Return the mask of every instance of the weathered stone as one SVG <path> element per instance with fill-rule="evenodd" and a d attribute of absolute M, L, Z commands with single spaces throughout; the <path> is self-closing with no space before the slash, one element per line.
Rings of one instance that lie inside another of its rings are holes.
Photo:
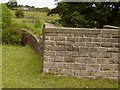
<path fill-rule="evenodd" d="M 103 47 L 99 47 L 98 49 L 97 47 L 97 52 L 100 53 L 106 53 L 107 52 L 107 48 Z"/>
<path fill-rule="evenodd" d="M 84 53 L 87 52 L 85 53 L 93 52 L 97 52 L 97 49 L 99 48 L 91 47 L 80 47 L 79 50 L 80 53 Z"/>
<path fill-rule="evenodd" d="M 68 36 L 67 41 L 75 42 L 79 42 L 80 41 L 78 37 L 69 37 Z"/>
<path fill-rule="evenodd" d="M 48 62 L 44 62 L 43 64 L 43 68 L 49 68 L 47 69 L 51 68 L 54 68 L 54 63 Z"/>
<path fill-rule="evenodd" d="M 118 69 L 120 68 L 118 64 L 120 64 L 120 60 L 117 59 L 120 58 L 119 51 L 120 44 L 118 38 L 119 40 L 119 35 L 118 30 L 114 29 L 99 29 L 79 28 L 64 28 L 48 27 L 43 30 L 43 37 L 42 35 L 41 39 L 37 39 L 35 36 L 30 33 L 26 31 L 24 32 L 26 36 L 27 41 L 26 42 L 30 47 L 40 55 L 44 55 L 42 57 L 43 61 L 43 72 L 48 73 L 52 73 L 62 75 L 70 75 L 78 77 L 84 77 L 95 78 L 99 76 L 102 76 L 106 78 L 112 78 L 117 79 L 118 77 Z"/>
<path fill-rule="evenodd" d="M 45 45 L 50 45 L 55 46 L 55 42 L 53 41 L 45 41 Z"/>
<path fill-rule="evenodd" d="M 45 40 L 47 41 L 48 40 L 49 42 L 50 38 L 49 36 L 45 36 Z"/>
<path fill-rule="evenodd" d="M 55 51 L 44 51 L 44 55 L 47 56 L 55 56 Z"/>
<path fill-rule="evenodd" d="M 74 59 L 76 63 L 82 63 L 89 64 L 93 64 L 97 63 L 97 60 L 96 59 L 92 59 L 87 57 L 75 57 Z"/>
<path fill-rule="evenodd" d="M 113 77 L 117 77 L 118 79 L 118 71 L 106 71 L 108 72 L 104 71 L 101 71 L 100 74 L 100 76 L 102 76 L 106 78 Z"/>
<path fill-rule="evenodd" d="M 98 38 L 99 34 L 85 34 L 85 38 L 86 37 Z"/>
<path fill-rule="evenodd" d="M 67 76 L 71 75 L 71 70 L 67 69 L 64 69 L 60 71 L 61 75 L 63 75 Z"/>
<path fill-rule="evenodd" d="M 86 75 L 87 74 L 86 76 L 88 77 L 91 76 L 95 76 L 96 77 L 100 76 L 99 73 L 99 71 L 87 71 Z"/>
<path fill-rule="evenodd" d="M 64 46 L 45 46 L 45 50 L 54 51 L 65 51 L 66 49 L 66 47 Z"/>
<path fill-rule="evenodd" d="M 57 32 L 57 28 L 45 28 L 44 31 L 44 33 L 56 33 Z"/>
<path fill-rule="evenodd" d="M 44 56 L 44 62 L 49 62 L 49 56 Z"/>
<path fill-rule="evenodd" d="M 119 32 L 118 34 L 110 36 L 112 37 L 110 38 L 120 38 Z"/>
<path fill-rule="evenodd" d="M 75 71 L 74 76 L 81 78 L 88 76 L 87 75 L 87 71 L 85 70 L 75 70 L 74 73 Z"/>
<path fill-rule="evenodd" d="M 55 62 L 63 62 L 64 61 L 64 57 L 59 56 L 58 58 L 57 56 Z"/>
<path fill-rule="evenodd" d="M 97 62 L 97 60 L 92 58 L 93 59 L 89 58 L 85 58 L 85 63 L 88 64 L 96 64 Z"/>
<path fill-rule="evenodd" d="M 109 64 L 119 64 L 119 63 L 118 59 L 112 59 L 114 58 L 110 59 L 109 60 Z"/>
<path fill-rule="evenodd" d="M 80 38 L 80 40 L 78 41 L 83 42 L 92 42 L 92 38 Z"/>
<path fill-rule="evenodd" d="M 74 62 L 75 62 L 74 59 L 75 58 L 69 57 L 65 57 L 64 61 L 69 63 Z"/>
<path fill-rule="evenodd" d="M 118 64 L 114 64 L 116 65 L 113 65 L 113 70 L 118 71 L 119 71 L 118 67 L 119 69 Z"/>
<path fill-rule="evenodd" d="M 110 34 L 113 35 L 111 34 L 118 35 L 118 30 L 116 29 L 101 29 L 100 32 L 101 35 L 108 35 Z"/>
<path fill-rule="evenodd" d="M 113 43 L 101 43 L 101 47 L 107 47 L 105 48 L 112 47 L 113 47 Z"/>
<path fill-rule="evenodd" d="M 74 37 L 82 37 L 85 36 L 81 33 L 74 33 Z"/>
<path fill-rule="evenodd" d="M 64 45 L 65 47 L 66 42 L 62 41 L 56 41 L 56 45 Z"/>
<path fill-rule="evenodd" d="M 116 61 L 117 60 L 118 61 L 120 57 L 118 53 L 112 53 L 112 58 Z"/>
<path fill-rule="evenodd" d="M 50 38 L 51 41 L 65 41 L 65 37 L 63 36 L 60 37 L 52 36 Z"/>
<path fill-rule="evenodd" d="M 98 60 L 97 58 L 97 63 L 100 64 L 109 64 L 109 60 L 104 58 L 99 58 Z"/>
<path fill-rule="evenodd" d="M 58 32 L 58 36 L 61 37 L 61 36 L 64 37 L 74 37 L 74 34 L 69 34 L 61 33 L 63 34 L 59 33 Z"/>
<path fill-rule="evenodd" d="M 107 42 L 107 39 L 97 38 L 93 38 L 93 42 Z"/>
<path fill-rule="evenodd" d="M 115 43 L 113 44 L 115 48 L 120 48 L 120 43 Z"/>
<path fill-rule="evenodd" d="M 103 34 L 99 34 L 101 35 L 98 37 L 103 38 L 111 38 L 112 35 L 110 34 L 105 34 L 107 35 Z"/>
<path fill-rule="evenodd" d="M 104 56 L 105 54 L 104 58 L 112 58 L 112 53 L 105 53 Z"/>
<path fill-rule="evenodd" d="M 100 47 L 100 43 L 86 43 L 86 47 Z"/>
<path fill-rule="evenodd" d="M 79 53 L 81 52 L 72 52 L 72 56 L 75 57 L 88 57 L 88 54 L 85 52 L 81 53 L 83 52 Z"/>
<path fill-rule="evenodd" d="M 105 64 L 107 65 L 101 65 L 100 68 L 101 71 L 112 71 L 113 69 L 113 65 Z"/>
<path fill-rule="evenodd" d="M 49 56 L 49 62 L 55 62 L 56 60 L 55 56 Z"/>
<path fill-rule="evenodd" d="M 72 46 L 66 46 L 66 50 L 69 51 L 74 51 L 74 47 Z"/>
<path fill-rule="evenodd" d="M 115 39 L 111 38 L 113 39 L 107 39 L 107 42 L 114 43 L 118 43 L 118 38 L 113 38 Z"/>
<path fill-rule="evenodd" d="M 94 52 L 90 54 L 90 57 L 93 58 L 104 58 L 105 54 L 104 56 L 105 53 L 102 53 Z"/>
<path fill-rule="evenodd" d="M 99 65 L 97 64 L 87 64 L 86 66 L 86 70 L 89 71 L 99 71 Z"/>
<path fill-rule="evenodd" d="M 108 52 L 114 53 L 118 53 L 118 48 L 108 48 L 107 51 Z"/>
<path fill-rule="evenodd" d="M 74 42 L 73 45 L 75 47 L 79 47 L 77 48 L 81 47 L 85 47 L 85 43 L 78 42 Z"/>
<path fill-rule="evenodd" d="M 76 63 L 85 63 L 85 58 L 79 57 L 75 57 L 74 59 Z"/>
<path fill-rule="evenodd" d="M 56 56 L 66 56 L 66 51 L 57 51 L 56 54 Z"/>
<path fill-rule="evenodd" d="M 86 64 L 78 63 L 76 64 L 72 64 L 71 67 L 72 70 L 86 70 Z"/>
<path fill-rule="evenodd" d="M 58 35 L 57 31 L 55 34 L 55 32 L 53 33 L 45 33 L 45 36 L 58 36 Z"/>

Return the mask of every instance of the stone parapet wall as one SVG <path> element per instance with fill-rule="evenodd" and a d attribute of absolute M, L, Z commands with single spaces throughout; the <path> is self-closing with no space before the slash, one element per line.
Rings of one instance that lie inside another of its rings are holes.
<path fill-rule="evenodd" d="M 43 57 L 41 56 L 43 56 L 43 39 L 42 38 L 38 38 L 30 32 L 29 31 L 25 29 L 21 29 L 22 34 L 22 38 L 21 43 L 24 47 L 27 43 L 39 56 Z"/>
<path fill-rule="evenodd" d="M 43 72 L 46 73 L 53 73 L 59 75 L 67 75 L 75 76 L 80 78 L 87 77 L 93 78 L 100 77 L 116 79 L 118 79 L 118 65 L 120 62 L 118 61 L 118 57 L 120 44 L 118 41 L 119 37 L 120 39 L 120 34 L 118 29 L 103 29 L 83 28 L 68 28 L 60 27 L 62 28 L 53 27 L 49 27 L 45 26 L 44 31 L 44 51 Z"/>

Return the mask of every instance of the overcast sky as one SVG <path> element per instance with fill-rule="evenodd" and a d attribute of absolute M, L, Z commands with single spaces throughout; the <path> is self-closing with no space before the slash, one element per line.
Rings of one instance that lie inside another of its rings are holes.
<path fill-rule="evenodd" d="M 56 7 L 55 3 L 57 3 L 53 1 L 55 0 L 17 0 L 18 6 L 19 4 L 22 5 L 28 5 L 38 7 L 42 7 L 55 8 Z M 2 3 L 10 1 L 8 0 L 0 0 L 2 1 Z"/>

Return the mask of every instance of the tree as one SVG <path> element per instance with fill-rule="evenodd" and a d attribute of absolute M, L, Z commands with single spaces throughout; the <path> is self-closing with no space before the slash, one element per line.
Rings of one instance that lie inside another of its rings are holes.
<path fill-rule="evenodd" d="M 16 10 L 15 12 L 15 16 L 18 18 L 23 18 L 24 16 L 24 14 L 22 10 Z"/>
<path fill-rule="evenodd" d="M 12 21 L 11 20 L 12 16 L 9 10 L 5 4 L 2 4 L 2 29 L 4 29 L 11 25 Z"/>
<path fill-rule="evenodd" d="M 7 8 L 14 9 L 17 7 L 17 1 L 15 0 L 9 0 L 8 3 L 5 4 L 9 7 Z"/>
<path fill-rule="evenodd" d="M 103 27 L 103 25 L 107 24 L 111 25 L 115 25 L 120 26 L 120 19 L 118 19 L 120 16 L 120 2 L 104 2 L 106 3 L 98 2 L 78 2 L 80 3 L 72 2 L 73 3 L 67 2 L 59 2 L 56 8 L 52 9 L 48 14 L 48 15 L 53 14 L 59 14 L 59 15 L 61 19 L 59 21 L 63 26 L 72 27 L 101 27 L 99 28 Z"/>

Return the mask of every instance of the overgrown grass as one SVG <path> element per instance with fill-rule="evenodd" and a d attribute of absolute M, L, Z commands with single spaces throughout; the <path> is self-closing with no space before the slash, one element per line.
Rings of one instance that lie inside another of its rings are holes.
<path fill-rule="evenodd" d="M 108 80 L 100 78 L 96 79 L 96 80 L 84 78 L 85 79 L 79 79 L 74 77 L 66 76 L 68 77 L 62 76 L 57 76 L 50 74 L 44 74 L 40 72 L 42 67 L 42 63 L 38 56 L 27 46 L 25 47 L 19 46 L 3 45 L 3 87 L 6 88 L 117 88 L 118 86 L 117 82 L 110 80 Z"/>

